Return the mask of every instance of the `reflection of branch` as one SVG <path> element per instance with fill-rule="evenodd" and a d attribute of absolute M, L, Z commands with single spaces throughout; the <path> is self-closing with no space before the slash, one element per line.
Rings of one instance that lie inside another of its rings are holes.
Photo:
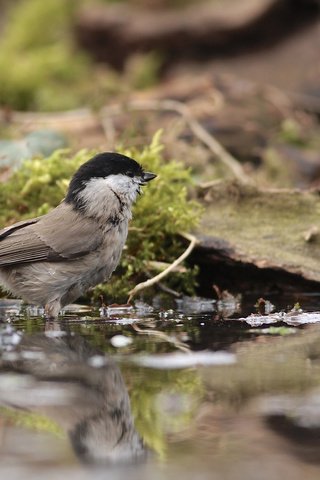
<path fill-rule="evenodd" d="M 191 130 L 198 139 L 208 147 L 211 151 L 232 173 L 235 178 L 242 183 L 246 184 L 251 183 L 251 179 L 245 174 L 241 165 L 194 117 L 191 112 L 188 106 L 179 101 L 167 99 L 165 100 L 144 100 L 128 101 L 124 106 L 117 105 L 113 105 L 109 107 L 104 107 L 101 112 L 102 117 L 112 114 L 116 114 L 123 113 L 126 109 L 131 110 L 167 110 L 175 112 L 182 116 Z"/>
<path fill-rule="evenodd" d="M 137 326 L 137 324 L 133 323 L 132 326 L 134 330 L 141 334 L 153 336 L 160 338 L 165 341 L 172 344 L 178 349 L 183 351 L 187 353 L 190 353 L 190 349 L 188 345 L 187 344 L 176 339 L 159 330 L 146 329 L 142 329 Z"/>
<path fill-rule="evenodd" d="M 129 303 L 136 294 L 141 291 L 152 286 L 157 283 L 161 280 L 173 270 L 183 261 L 187 258 L 192 251 L 195 246 L 199 241 L 192 235 L 185 233 L 181 234 L 191 242 L 188 247 L 180 257 L 179 257 L 171 264 L 164 270 L 154 277 L 138 284 L 129 292 L 129 297 L 126 303 Z"/>

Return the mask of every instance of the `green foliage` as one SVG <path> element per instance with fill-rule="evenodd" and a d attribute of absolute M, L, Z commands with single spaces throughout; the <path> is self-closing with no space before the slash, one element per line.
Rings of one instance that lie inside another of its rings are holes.
<path fill-rule="evenodd" d="M 0 196 L 0 224 L 4 225 L 15 222 L 22 219 L 41 215 L 48 212 L 51 208 L 57 206 L 63 197 L 66 191 L 70 177 L 80 165 L 90 158 L 92 152 L 82 150 L 70 158 L 68 150 L 57 150 L 51 156 L 46 159 L 40 159 L 28 160 L 23 163 L 22 167 L 11 176 L 9 181 L 1 185 Z"/>
<path fill-rule="evenodd" d="M 72 39 L 72 22 L 75 11 L 84 2 L 75 0 L 19 0 L 10 9 L 0 45 L 0 105 L 6 105 L 19 110 L 45 110 L 49 111 L 70 109 L 87 104 L 100 106 L 105 99 L 115 91 L 119 92 L 128 90 L 128 86 L 143 88 L 155 82 L 160 65 L 158 57 L 150 54 L 131 65 L 123 81 L 117 74 L 101 66 L 94 65 L 84 53 L 76 49 Z"/>
<path fill-rule="evenodd" d="M 279 136 L 281 140 L 287 143 L 299 146 L 303 146 L 306 144 L 306 140 L 303 136 L 302 128 L 295 120 L 291 118 L 287 118 L 282 122 Z"/>
<path fill-rule="evenodd" d="M 55 96 L 55 109 L 74 106 L 74 98 L 68 88 L 68 97 L 65 93 L 62 103 L 58 93 L 63 91 L 89 74 L 88 61 L 83 54 L 75 52 L 69 35 L 71 18 L 75 3 L 62 0 L 49 0 L 45 2 L 41 0 L 22 0 L 9 10 L 9 16 L 1 43 L 0 58 L 0 103 L 8 105 L 18 109 L 37 108 L 46 107 L 45 102 L 51 95 Z"/>
<path fill-rule="evenodd" d="M 98 286 L 95 290 L 95 299 L 101 295 L 106 296 L 108 301 L 124 301 L 127 297 L 128 291 L 138 282 L 148 278 L 148 262 L 154 260 L 170 263 L 182 253 L 186 246 L 179 236 L 179 232 L 192 230 L 197 225 L 202 209 L 196 201 L 188 199 L 188 190 L 192 185 L 191 171 L 177 161 L 164 162 L 161 153 L 162 147 L 159 142 L 159 133 L 154 138 L 150 146 L 145 147 L 142 151 L 121 149 L 123 153 L 133 157 L 147 169 L 157 174 L 157 179 L 144 188 L 144 192 L 135 205 L 126 246 L 121 263 L 111 282 Z M 77 168 L 91 157 L 94 153 L 83 150 L 70 157 L 68 150 L 59 150 L 46 159 L 27 160 L 20 170 L 14 173 L 7 183 L 3 184 L 0 193 L 0 224 L 4 225 L 45 213 L 60 202 L 66 191 L 69 179 Z M 195 283 L 196 270 L 188 269 L 186 273 L 171 274 L 168 278 L 169 286 L 191 293 Z"/>
<path fill-rule="evenodd" d="M 8 26 L 4 40 L 5 47 L 11 50 L 28 51 L 33 48 L 37 48 L 42 45 L 43 46 L 53 45 L 60 41 L 62 35 L 65 35 L 74 9 L 75 1 L 55 0 L 49 0 L 45 2 L 39 0 L 23 1 L 18 2 L 17 6 L 9 11 Z M 30 28 L 25 28 L 27 24 Z M 33 22 L 37 19 L 37 23 Z"/>
<path fill-rule="evenodd" d="M 153 52 L 133 55 L 129 60 L 126 66 L 125 71 L 126 78 L 129 84 L 135 89 L 141 90 L 149 87 L 156 84 L 163 61 L 162 55 L 158 52 Z"/>

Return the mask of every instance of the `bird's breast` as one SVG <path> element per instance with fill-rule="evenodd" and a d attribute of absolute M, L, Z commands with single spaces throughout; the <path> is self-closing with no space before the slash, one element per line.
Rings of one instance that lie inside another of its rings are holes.
<path fill-rule="evenodd" d="M 128 221 L 123 221 L 118 224 L 113 226 L 107 230 L 104 236 L 104 240 L 100 250 L 98 261 L 101 267 L 103 265 L 106 270 L 106 276 L 110 276 L 118 264 L 120 259 L 121 254 L 126 240 L 128 232 Z"/>

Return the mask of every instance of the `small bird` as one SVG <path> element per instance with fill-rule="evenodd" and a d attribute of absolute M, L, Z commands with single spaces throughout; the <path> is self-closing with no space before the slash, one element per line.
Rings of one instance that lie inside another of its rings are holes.
<path fill-rule="evenodd" d="M 19 222 L 0 231 L 0 283 L 6 290 L 30 303 L 44 306 L 46 319 L 56 319 L 61 308 L 73 302 L 90 288 L 110 278 L 119 262 L 128 232 L 128 224 L 132 216 L 131 209 L 141 187 L 157 176 L 152 173 L 144 171 L 141 165 L 134 160 L 118 153 L 105 152 L 98 154 L 81 166 L 71 179 L 66 196 L 57 207 L 45 215 Z"/>

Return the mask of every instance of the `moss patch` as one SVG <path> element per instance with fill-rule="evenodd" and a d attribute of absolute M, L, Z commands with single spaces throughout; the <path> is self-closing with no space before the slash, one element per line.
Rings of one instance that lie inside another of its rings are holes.
<path fill-rule="evenodd" d="M 224 183 L 214 187 L 206 193 L 207 207 L 199 231 L 203 235 L 222 238 L 230 247 L 231 255 L 234 259 L 251 263 L 263 268 L 277 268 L 301 275 L 306 279 L 320 281 L 320 235 L 310 233 L 320 229 L 320 200 L 319 193 L 315 191 L 261 191 L 252 187 L 244 187 L 234 183 Z"/>

